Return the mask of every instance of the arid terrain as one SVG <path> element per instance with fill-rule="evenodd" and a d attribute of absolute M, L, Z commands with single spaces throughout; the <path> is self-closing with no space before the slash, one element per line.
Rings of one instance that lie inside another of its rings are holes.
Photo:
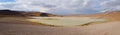
<path fill-rule="evenodd" d="M 17 16 L 13 17 L 15 16 L 10 17 L 9 15 L 9 18 L 7 14 L 7 16 L 1 16 L 0 19 L 0 35 L 120 35 L 120 29 L 119 31 L 120 27 L 119 28 L 120 24 L 120 15 L 119 17 L 120 13 L 120 12 L 112 12 L 108 13 L 96 14 L 91 15 L 81 16 L 76 17 L 78 16 L 73 16 L 78 18 L 83 17 L 98 18 L 103 18 L 108 20 L 105 22 L 100 23 L 98 22 L 92 22 L 86 25 L 80 26 L 62 27 L 50 26 L 37 23 L 28 21 L 25 19 L 33 19 L 35 18 Z"/>

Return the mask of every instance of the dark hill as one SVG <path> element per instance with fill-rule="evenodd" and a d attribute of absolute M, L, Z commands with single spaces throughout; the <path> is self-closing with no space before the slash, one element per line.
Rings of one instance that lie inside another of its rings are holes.
<path fill-rule="evenodd" d="M 37 12 L 29 12 L 23 11 L 19 11 L 7 10 L 0 10 L 0 16 L 38 16 L 45 17 L 58 16 L 58 15 L 51 14 L 47 13 Z"/>
<path fill-rule="evenodd" d="M 22 16 L 19 12 L 15 11 L 7 10 L 0 10 L 0 15 L 3 16 Z"/>

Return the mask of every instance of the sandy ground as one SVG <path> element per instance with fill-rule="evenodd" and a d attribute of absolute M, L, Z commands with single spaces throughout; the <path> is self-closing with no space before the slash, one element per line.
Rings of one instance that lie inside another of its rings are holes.
<path fill-rule="evenodd" d="M 25 24 L 17 24 L 19 23 L 23 23 L 21 22 L 16 23 L 14 19 L 14 22 L 13 23 L 11 22 L 6 22 L 8 23 L 2 22 L 0 22 L 0 35 L 120 35 L 119 31 L 120 33 L 120 22 L 119 21 L 113 22 L 104 23 L 100 24 L 95 24 L 86 26 L 82 26 L 70 27 L 54 27 L 39 25 Z"/>
<path fill-rule="evenodd" d="M 78 17 L 80 18 L 76 17 L 32 17 L 35 19 L 27 19 L 27 21 L 34 22 L 46 25 L 61 26 L 79 26 L 87 24 L 94 22 L 106 22 L 108 20 L 106 19 L 101 19 L 103 18 L 96 19 L 98 18 L 85 17 Z"/>

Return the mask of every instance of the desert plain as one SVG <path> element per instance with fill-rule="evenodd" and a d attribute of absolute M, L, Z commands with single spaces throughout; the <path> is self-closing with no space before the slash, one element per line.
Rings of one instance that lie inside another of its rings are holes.
<path fill-rule="evenodd" d="M 110 13 L 104 14 L 106 13 L 102 14 L 91 15 L 79 16 L 71 16 L 67 17 L 69 16 L 65 17 L 67 16 L 63 17 L 53 17 L 55 18 L 47 17 L 48 18 L 44 17 L 36 17 L 38 18 L 34 17 L 0 17 L 0 35 L 120 35 L 120 15 L 119 17 L 120 13 L 120 12 L 113 12 L 115 13 Z M 59 22 L 58 23 L 58 24 L 55 23 Z"/>

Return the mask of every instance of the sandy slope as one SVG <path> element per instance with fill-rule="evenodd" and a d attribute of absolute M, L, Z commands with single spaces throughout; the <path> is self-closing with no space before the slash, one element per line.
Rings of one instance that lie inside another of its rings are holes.
<path fill-rule="evenodd" d="M 10 23 L 12 24 L 8 23 L 10 24 L 6 23 L 0 23 L 0 35 L 120 35 L 119 31 L 120 33 L 120 22 L 108 22 L 110 23 L 98 24 L 86 26 L 82 26 L 72 27 L 53 27 L 38 25 L 33 25 L 19 24 L 14 24 Z"/>
<path fill-rule="evenodd" d="M 9 18 L 11 19 L 8 18 L 4 19 L 6 18 L 2 19 L 1 17 L 0 24 L 0 35 L 120 35 L 119 31 L 120 33 L 120 22 L 119 21 L 113 22 L 104 23 L 100 24 L 95 24 L 86 26 L 82 26 L 70 27 L 54 27 L 39 25 L 32 25 L 28 23 L 30 22 L 24 22 L 23 23 L 23 18 L 17 18 L 19 17 L 15 18 Z M 21 20 L 22 20 L 22 21 L 18 21 Z M 25 24 L 26 23 L 28 24 Z"/>
<path fill-rule="evenodd" d="M 120 29 L 119 25 L 120 27 L 120 22 L 108 22 L 110 23 L 105 23 L 96 25 L 92 25 L 88 26 L 84 32 L 85 32 L 87 33 L 83 35 L 120 35 L 119 31 L 120 33 Z"/>

